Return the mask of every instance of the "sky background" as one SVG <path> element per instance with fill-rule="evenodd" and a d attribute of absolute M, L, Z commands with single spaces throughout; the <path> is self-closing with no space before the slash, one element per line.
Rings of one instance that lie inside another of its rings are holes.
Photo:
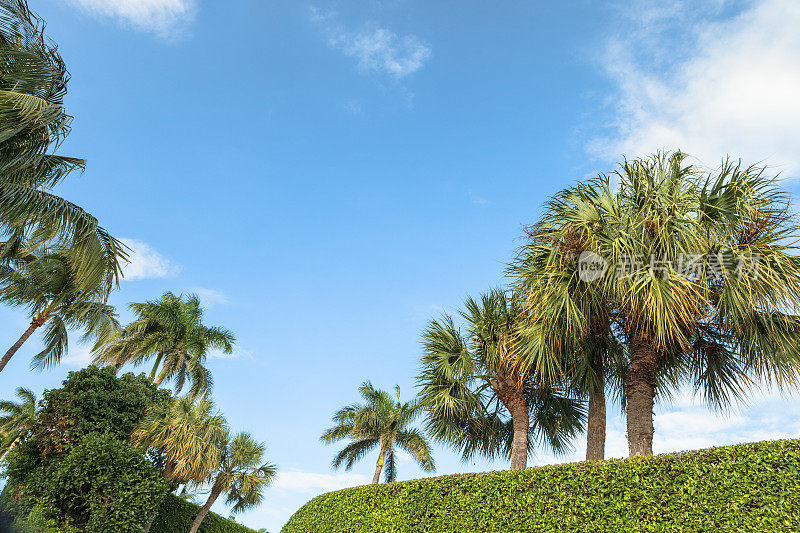
<path fill-rule="evenodd" d="M 268 445 L 268 459 L 282 471 L 260 507 L 236 518 L 249 526 L 276 532 L 294 511 L 318 493 L 368 482 L 375 465 L 372 455 L 348 473 L 330 470 L 334 450 L 318 441 L 334 410 L 358 399 L 357 386 L 366 378 L 384 389 L 399 383 L 406 399 L 412 398 L 425 321 L 458 308 L 465 298 L 502 283 L 504 270 L 547 197 L 580 179 L 613 169 L 619 159 L 679 147 L 712 168 L 725 154 L 768 165 L 794 194 L 800 167 L 800 3 L 795 0 L 611 2 L 501 2 L 406 0 L 311 2 L 304 0 L 32 0 L 73 74 L 65 104 L 76 120 L 61 153 L 88 159 L 87 171 L 64 182 L 58 192 L 87 209 L 135 251 L 120 290 L 111 298 L 128 322 L 127 302 L 156 298 L 165 291 L 198 293 L 206 304 L 207 322 L 232 329 L 239 338 L 235 355 L 209 361 L 215 380 L 214 397 L 235 431 L 246 430 Z M 727 416 L 712 413 L 682 390 L 671 404 L 658 406 L 654 448 L 657 453 L 799 434 L 800 412 L 796 399 L 766 390 Z M 28 369 L 40 341 L 34 336 L 0 375 L 0 397 L 9 398 L 18 385 L 40 391 L 58 386 L 68 372 L 88 364 L 88 348 L 73 343 L 63 365 L 39 374 Z M 438 474 L 507 468 L 504 462 L 461 463 L 454 452 L 437 446 Z M 0 307 L 0 341 L 11 345 L 28 325 L 24 314 Z M 607 456 L 626 456 L 624 420 L 611 405 Z M 558 458 L 541 451 L 532 464 L 580 459 L 585 441 L 577 440 L 574 453 Z M 406 456 L 399 463 L 400 480 L 422 475 Z"/>

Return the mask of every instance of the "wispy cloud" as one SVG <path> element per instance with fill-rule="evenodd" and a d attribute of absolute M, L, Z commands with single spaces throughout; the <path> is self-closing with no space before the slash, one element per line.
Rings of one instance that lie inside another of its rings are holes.
<path fill-rule="evenodd" d="M 225 353 L 220 350 L 211 350 L 208 354 L 208 359 L 216 359 L 227 360 L 243 358 L 248 359 L 253 359 L 253 355 L 251 351 L 240 347 L 235 347 L 230 354 Z"/>
<path fill-rule="evenodd" d="M 192 287 L 188 291 L 195 294 L 200 298 L 202 304 L 206 307 L 211 307 L 217 305 L 224 305 L 229 303 L 229 298 L 223 293 L 214 289 L 199 287 Z"/>
<path fill-rule="evenodd" d="M 167 277 L 175 274 L 180 270 L 179 267 L 163 256 L 146 243 L 138 240 L 126 238 L 122 238 L 121 241 L 130 249 L 129 254 L 128 261 L 123 267 L 123 275 L 125 280 L 135 280 Z"/>
<path fill-rule="evenodd" d="M 431 46 L 415 35 L 399 35 L 387 28 L 372 24 L 357 30 L 347 28 L 338 23 L 335 12 L 326 12 L 313 7 L 311 11 L 312 20 L 321 26 L 327 35 L 329 46 L 356 60 L 357 67 L 361 72 L 385 74 L 395 79 L 401 79 L 421 69 L 431 56 Z"/>
<path fill-rule="evenodd" d="M 98 17 L 112 19 L 124 25 L 133 27 L 139 30 L 152 33 L 162 38 L 171 40 L 182 35 L 188 25 L 194 18 L 196 7 L 196 0 L 67 0 L 67 2 L 85 12 Z"/>
<path fill-rule="evenodd" d="M 89 346 L 73 344 L 71 342 L 68 347 L 67 355 L 61 358 L 61 364 L 70 367 L 82 368 L 89 365 L 92 361 L 91 349 Z"/>
<path fill-rule="evenodd" d="M 800 174 L 800 107 L 796 104 L 800 90 L 800 4 L 793 0 L 758 0 L 734 15 L 727 15 L 725 2 L 689 4 L 682 2 L 639 2 L 634 10 L 638 20 L 630 26 L 641 30 L 610 40 L 602 65 L 617 85 L 613 106 L 612 132 L 591 140 L 588 150 L 603 159 L 616 160 L 621 156 L 632 157 L 651 153 L 659 149 L 681 149 L 712 166 L 725 154 L 742 157 L 748 162 L 761 162 L 783 170 L 791 177 Z"/>

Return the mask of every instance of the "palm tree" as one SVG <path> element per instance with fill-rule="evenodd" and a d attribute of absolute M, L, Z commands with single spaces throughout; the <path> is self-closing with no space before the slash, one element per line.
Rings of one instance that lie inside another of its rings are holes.
<path fill-rule="evenodd" d="M 653 409 L 656 394 L 668 395 L 676 385 L 689 381 L 713 407 L 723 408 L 743 396 L 754 382 L 774 382 L 781 386 L 796 383 L 800 364 L 799 341 L 800 269 L 797 241 L 800 230 L 787 213 L 787 197 L 761 167 L 746 167 L 725 160 L 717 172 L 702 171 L 685 163 L 685 154 L 673 153 L 623 163 L 613 177 L 602 176 L 562 192 L 548 204 L 538 238 L 530 243 L 518 271 L 526 288 L 531 322 L 547 346 L 575 345 L 586 340 L 597 314 L 608 316 L 611 336 L 625 348 L 621 367 L 630 456 L 652 455 Z M 611 267 L 605 274 L 588 281 L 601 302 L 591 313 L 564 294 L 580 285 L 580 262 L 589 253 Z M 568 282 L 543 276 L 534 258 L 548 255 L 540 243 L 547 240 L 562 256 L 553 260 L 555 276 L 569 277 Z M 555 366 L 547 350 L 532 350 L 525 366 L 540 370 Z"/>
<path fill-rule="evenodd" d="M 18 404 L 12 401 L 0 401 L 0 433 L 2 433 L 2 440 L 1 444 L 3 452 L 0 458 L 0 462 L 11 451 L 30 428 L 34 420 L 36 414 L 37 400 L 35 395 L 30 389 L 19 387 L 16 391 L 16 396 L 21 400 Z"/>
<path fill-rule="evenodd" d="M 217 470 L 222 459 L 222 452 L 218 444 L 228 432 L 227 422 L 215 409 L 213 402 L 205 397 L 186 396 L 173 398 L 165 403 L 158 403 L 148 408 L 143 419 L 131 435 L 131 444 L 156 456 L 164 476 L 170 482 L 173 492 L 182 484 L 191 483 L 201 483 Z M 157 510 L 144 529 L 144 533 L 148 532 L 157 514 Z"/>
<path fill-rule="evenodd" d="M 100 226 L 95 218 L 76 205 L 52 193 L 52 188 L 72 172 L 84 168 L 84 160 L 56 155 L 51 153 L 69 133 L 71 117 L 64 110 L 63 97 L 66 92 L 69 75 L 54 43 L 44 36 L 44 22 L 33 14 L 23 0 L 1 0 L 0 5 L 0 139 L 0 235 L 5 236 L 0 245 L 0 263 L 16 255 L 29 253 L 46 243 L 74 248 L 78 258 L 78 277 L 99 284 L 109 270 L 115 279 L 121 274 L 120 261 L 126 258 L 125 247 Z"/>
<path fill-rule="evenodd" d="M 21 336 L 6 352 L 0 360 L 1 372 L 16 352 L 38 328 L 44 326 L 44 349 L 34 356 L 32 366 L 41 369 L 59 363 L 68 348 L 68 328 L 84 329 L 83 340 L 93 339 L 97 342 L 104 342 L 118 327 L 115 309 L 106 302 L 113 285 L 114 272 L 108 271 L 100 283 L 93 285 L 93 280 L 87 280 L 80 275 L 80 259 L 72 249 L 43 249 L 12 260 L 6 265 L 0 265 L 0 302 L 27 308 L 31 318 L 31 323 Z"/>
<path fill-rule="evenodd" d="M 209 350 L 218 349 L 226 353 L 232 353 L 235 337 L 231 332 L 222 328 L 204 326 L 203 321 L 203 309 L 197 296 L 191 295 L 185 298 L 181 295 L 177 296 L 168 291 L 158 300 L 130 304 L 129 308 L 136 314 L 137 319 L 122 330 L 117 337 L 98 347 L 95 353 L 96 362 L 121 366 L 127 363 L 136 365 L 155 357 L 150 377 L 158 385 L 167 380 L 175 379 L 175 392 L 181 391 L 187 379 L 191 381 L 191 393 L 196 394 L 210 389 L 212 379 L 204 365 Z"/>
<path fill-rule="evenodd" d="M 270 484 L 277 473 L 275 465 L 262 462 L 265 449 L 264 445 L 255 441 L 246 433 L 240 433 L 231 438 L 227 431 L 218 443 L 220 454 L 220 462 L 218 468 L 207 480 L 212 483 L 209 496 L 206 502 L 200 509 L 193 522 L 190 533 L 197 533 L 204 518 L 212 506 L 221 494 L 227 494 L 227 504 L 232 506 L 233 514 L 258 506 L 261 502 L 263 490 Z"/>
<path fill-rule="evenodd" d="M 467 325 L 466 334 L 462 333 L 449 315 L 430 322 L 424 334 L 420 398 L 429 411 L 428 429 L 437 439 L 461 449 L 464 461 L 476 455 L 511 457 L 511 469 L 525 469 L 530 451 L 538 440 L 557 452 L 565 451 L 569 441 L 582 427 L 584 415 L 581 403 L 560 392 L 557 383 L 543 381 L 533 373 L 525 371 L 518 361 L 523 346 L 521 339 L 522 310 L 516 297 L 508 297 L 500 289 L 483 295 L 478 302 L 469 297 L 461 314 Z"/>
<path fill-rule="evenodd" d="M 372 450 L 378 447 L 379 453 L 372 484 L 377 484 L 385 464 L 385 482 L 396 481 L 397 472 L 396 468 L 395 447 L 399 447 L 409 453 L 425 472 L 433 472 L 435 468 L 430 446 L 422 432 L 410 426 L 423 410 L 417 401 L 401 403 L 399 386 L 395 386 L 396 396 L 394 400 L 388 392 L 374 388 L 368 380 L 360 386 L 359 391 L 366 403 L 349 405 L 336 412 L 332 418 L 336 424 L 323 433 L 321 440 L 327 444 L 347 439 L 352 441 L 335 456 L 332 463 L 334 468 L 338 468 L 344 464 L 346 470 L 350 470 L 354 464 Z"/>

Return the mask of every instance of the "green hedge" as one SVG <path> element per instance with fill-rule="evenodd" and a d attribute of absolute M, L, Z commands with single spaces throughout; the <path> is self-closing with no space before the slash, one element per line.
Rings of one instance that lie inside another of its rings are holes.
<path fill-rule="evenodd" d="M 533 468 L 522 471 L 442 476 L 388 484 L 358 487 L 321 495 L 301 508 L 282 529 L 282 533 L 475 532 L 579 532 L 612 531 L 639 532 L 800 531 L 800 440 L 786 440 L 724 447 L 645 458 L 574 463 Z"/>
<path fill-rule="evenodd" d="M 200 507 L 170 494 L 164 500 L 161 506 L 159 515 L 155 520 L 149 533 L 187 533 Z M 254 530 L 248 528 L 231 520 L 222 517 L 210 511 L 204 519 L 198 533 L 254 533 Z"/>

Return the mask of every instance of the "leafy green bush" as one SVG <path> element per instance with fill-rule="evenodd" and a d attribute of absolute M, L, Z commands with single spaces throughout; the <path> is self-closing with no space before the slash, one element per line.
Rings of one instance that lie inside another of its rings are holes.
<path fill-rule="evenodd" d="M 57 520 L 60 526 L 71 526 L 81 531 L 106 531 L 118 533 L 138 533 L 151 514 L 152 510 L 159 505 L 168 489 L 168 484 L 161 473 L 130 445 L 107 434 L 92 434 L 87 436 L 62 460 L 51 464 L 49 468 L 38 469 L 25 481 L 24 490 L 31 495 L 29 499 L 35 509 L 41 509 L 44 517 Z"/>
<path fill-rule="evenodd" d="M 187 533 L 200 507 L 170 494 L 163 501 L 158 515 L 151 528 L 150 533 Z M 201 524 L 199 533 L 254 533 L 252 530 L 233 521 L 222 517 L 210 511 Z"/>
<path fill-rule="evenodd" d="M 484 474 L 454 475 L 387 484 L 358 487 L 325 494 L 312 500 L 299 510 L 282 529 L 282 533 L 475 532 L 556 532 L 615 531 L 636 532 L 685 531 L 689 532 L 750 531 L 774 532 L 800 530 L 800 440 L 787 440 L 740 445 L 636 459 L 584 462 Z"/>

